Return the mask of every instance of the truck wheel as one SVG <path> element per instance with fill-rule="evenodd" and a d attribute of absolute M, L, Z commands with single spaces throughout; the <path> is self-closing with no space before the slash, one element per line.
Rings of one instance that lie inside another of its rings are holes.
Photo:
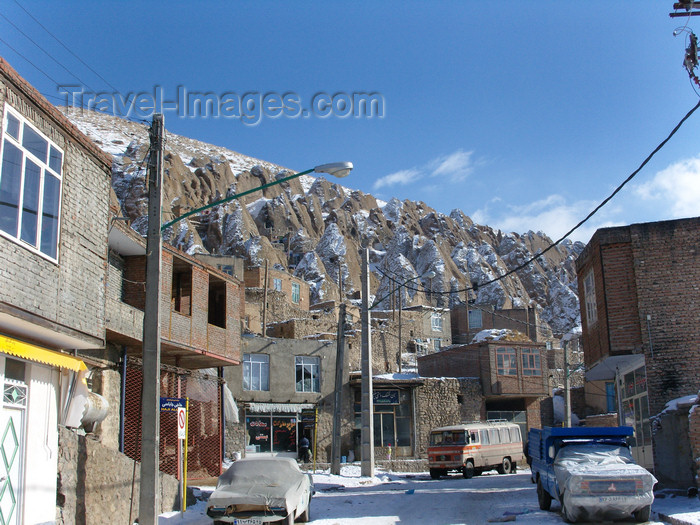
<path fill-rule="evenodd" d="M 539 506 L 541 510 L 548 511 L 551 506 L 552 498 L 550 494 L 543 488 L 540 480 L 538 478 L 537 485 L 537 494 Z"/>
<path fill-rule="evenodd" d="M 634 512 L 634 517 L 636 521 L 641 523 L 649 521 L 651 513 L 651 506 L 646 506 Z"/>
<path fill-rule="evenodd" d="M 430 470 L 429 468 L 430 475 L 432 479 L 440 479 L 441 471 L 440 469 L 431 468 Z"/>
<path fill-rule="evenodd" d="M 473 477 L 474 473 L 474 465 L 472 461 L 468 460 L 463 468 L 463 477 L 467 479 L 469 479 Z"/>
<path fill-rule="evenodd" d="M 511 463 L 510 458 L 507 457 L 503 458 L 502 463 L 497 469 L 498 473 L 501 474 L 507 474 L 511 472 Z"/>

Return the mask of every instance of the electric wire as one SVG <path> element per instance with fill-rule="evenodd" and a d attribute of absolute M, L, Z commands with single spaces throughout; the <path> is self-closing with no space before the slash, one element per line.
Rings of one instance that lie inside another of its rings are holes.
<path fill-rule="evenodd" d="M 0 37 L 0 41 L 13 51 L 37 70 L 58 86 L 60 83 L 40 68 L 29 59 L 7 42 Z"/>
<path fill-rule="evenodd" d="M 58 65 L 70 75 L 74 78 L 79 82 L 90 89 L 91 91 L 95 92 L 96 90 L 89 85 L 72 72 L 67 68 L 40 45 L 9 19 L 4 15 L 0 12 L 0 16 L 4 19 L 13 27 L 26 38 Z"/>
<path fill-rule="evenodd" d="M 65 49 L 78 60 L 93 73 L 98 77 L 106 84 L 116 92 L 119 92 L 119 90 L 83 60 L 75 53 L 69 48 L 57 37 L 50 31 L 37 19 L 26 9 L 16 0 L 13 0 L 16 5 L 18 6 L 30 17 L 48 34 L 55 40 Z"/>
<path fill-rule="evenodd" d="M 557 240 L 519 265 L 509 270 L 505 273 L 483 283 L 477 283 L 473 286 L 455 290 L 432 292 L 438 295 L 447 295 L 474 290 L 499 281 L 525 268 L 565 240 L 575 231 L 588 221 L 592 217 L 631 181 L 666 144 L 676 133 L 681 127 L 700 106 L 700 100 L 677 124 L 662 142 L 657 145 L 654 149 L 642 162 L 637 169 L 632 172 L 623 182 L 616 187 L 614 191 L 599 204 L 580 221 Z M 417 289 L 408 287 L 408 289 L 415 291 L 420 291 Z"/>

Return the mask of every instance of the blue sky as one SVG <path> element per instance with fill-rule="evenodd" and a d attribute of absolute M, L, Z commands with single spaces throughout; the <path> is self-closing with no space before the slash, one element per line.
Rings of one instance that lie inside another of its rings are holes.
<path fill-rule="evenodd" d="M 327 161 L 351 160 L 356 168 L 343 184 L 387 200 L 392 197 L 422 201 L 445 214 L 458 207 L 476 221 L 509 232 L 543 231 L 555 240 L 581 219 L 624 180 L 699 100 L 682 65 L 687 33 L 672 35 L 687 20 L 669 18 L 673 0 L 558 2 L 265 2 L 21 2 L 26 9 L 97 73 L 93 73 L 51 37 L 13 0 L 0 5 L 0 54 L 56 105 L 66 99 L 55 85 L 84 85 L 85 92 L 151 93 L 159 85 L 167 99 L 174 99 L 179 85 L 191 92 L 210 92 L 220 99 L 227 93 L 292 94 L 307 109 L 316 94 L 380 93 L 383 103 L 381 117 L 291 115 L 263 116 L 255 126 L 233 117 L 184 118 L 176 108 L 165 112 L 166 129 L 301 171 Z M 586 242 L 597 227 L 700 215 L 700 110 L 629 185 L 572 237 Z M 61 63 L 61 67 L 17 30 L 9 20 Z M 700 20 L 690 19 L 687 27 L 700 31 Z M 40 67 L 41 73 L 16 52 Z"/>

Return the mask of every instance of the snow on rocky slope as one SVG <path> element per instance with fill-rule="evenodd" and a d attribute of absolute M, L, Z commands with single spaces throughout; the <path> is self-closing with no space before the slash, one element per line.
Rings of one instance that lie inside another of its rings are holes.
<path fill-rule="evenodd" d="M 399 282 L 412 281 L 405 288 L 405 305 L 431 301 L 437 307 L 466 301 L 465 288 L 473 288 L 468 294 L 477 304 L 503 308 L 535 306 L 554 333 L 562 334 L 580 323 L 574 261 L 585 245 L 566 241 L 508 277 L 486 284 L 520 265 L 552 243 L 544 232 L 506 233 L 476 223 L 458 209 L 445 216 L 424 203 L 392 199 L 388 202 L 377 201 L 373 196 L 319 178 L 303 177 L 227 203 L 182 221 L 166 234 L 166 240 L 189 253 L 208 253 L 246 257 L 251 265 L 261 265 L 266 258 L 271 264 L 286 268 L 312 284 L 312 302 L 337 299 L 339 275 L 346 293 L 360 290 L 361 246 L 370 248 L 372 292 L 381 297 L 391 290 L 390 276 Z M 216 146 L 168 133 L 166 139 L 164 194 L 164 220 L 238 192 L 245 191 L 294 172 L 283 167 Z M 149 141 L 147 126 L 99 113 L 64 108 L 68 117 L 105 151 L 113 155 L 113 187 L 124 214 L 130 218 L 134 229 L 145 234 L 146 196 L 144 175 Z M 424 276 L 430 272 L 436 275 L 430 279 Z"/>

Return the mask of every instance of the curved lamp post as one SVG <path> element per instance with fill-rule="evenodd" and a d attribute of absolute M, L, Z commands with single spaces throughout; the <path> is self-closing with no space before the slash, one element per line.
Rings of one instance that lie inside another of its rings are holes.
<path fill-rule="evenodd" d="M 161 231 L 165 230 L 176 223 L 184 219 L 208 209 L 222 204 L 228 202 L 288 181 L 310 173 L 326 173 L 338 178 L 342 178 L 347 176 L 353 168 L 352 162 L 337 162 L 317 166 L 313 168 L 285 177 L 246 191 L 232 195 L 188 212 L 166 223 L 161 227 Z"/>
<path fill-rule="evenodd" d="M 326 164 L 282 178 L 261 186 L 217 201 L 191 211 L 166 223 L 161 227 L 162 190 L 164 135 L 164 120 L 162 114 L 155 114 L 149 134 L 152 154 L 149 161 L 148 194 L 148 226 L 146 256 L 146 286 L 143 325 L 142 348 L 143 375 L 141 433 L 141 483 L 139 501 L 139 522 L 146 525 L 154 525 L 158 522 L 159 500 L 159 457 L 160 409 L 159 405 L 160 389 L 160 295 L 161 284 L 160 275 L 162 255 L 162 231 L 182 220 L 209 208 L 244 196 L 313 172 L 326 173 L 338 177 L 347 176 L 353 167 L 352 163 L 346 162 Z"/>

